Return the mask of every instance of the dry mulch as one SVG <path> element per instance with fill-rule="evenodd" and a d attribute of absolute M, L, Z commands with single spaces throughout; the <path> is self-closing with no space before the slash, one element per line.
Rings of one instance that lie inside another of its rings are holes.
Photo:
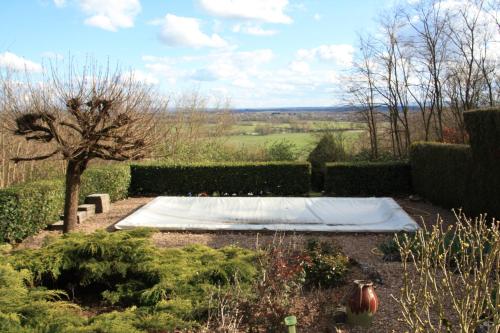
<path fill-rule="evenodd" d="M 354 328 L 347 328 L 346 332 L 371 332 L 375 333 L 388 332 L 404 332 L 403 324 L 398 320 L 399 314 L 399 308 L 390 295 L 398 296 L 402 284 L 400 262 L 384 262 L 376 247 L 382 242 L 390 238 L 392 234 L 356 233 L 304 233 L 297 236 L 304 239 L 312 238 L 335 243 L 343 249 L 344 253 L 357 262 L 375 272 L 381 277 L 382 283 L 376 284 L 376 292 L 380 301 L 380 306 L 372 327 L 368 329 Z M 276 235 L 272 233 L 237 232 L 158 232 L 153 235 L 153 242 L 160 247 L 180 247 L 190 244 L 202 244 L 216 248 L 231 245 L 236 245 L 252 249 L 263 246 L 273 241 Z M 110 212 L 96 215 L 76 227 L 79 232 L 89 233 L 99 229 L 114 230 L 113 225 L 123 218 L 153 199 L 141 197 L 128 199 L 113 203 Z M 452 212 L 424 202 L 414 202 L 407 199 L 397 199 L 398 203 L 421 225 L 431 225 L 435 223 L 438 215 L 442 217 L 446 224 L 455 221 Z M 324 308 L 328 306 L 328 300 L 333 307 L 339 299 L 339 294 L 346 294 L 351 285 L 347 285 L 339 289 L 324 291 L 323 295 L 315 294 L 304 295 L 304 299 L 309 299 L 322 303 Z M 311 316 L 316 323 L 309 323 L 307 318 L 301 318 L 308 328 L 302 328 L 300 332 L 335 332 L 333 325 L 328 325 L 328 318 L 319 318 L 323 314 L 317 313 Z M 61 235 L 61 231 L 43 231 L 38 234 L 23 241 L 17 248 L 36 248 L 41 246 L 45 237 Z M 351 271 L 349 280 L 362 279 L 368 277 L 366 271 L 358 268 Z"/>

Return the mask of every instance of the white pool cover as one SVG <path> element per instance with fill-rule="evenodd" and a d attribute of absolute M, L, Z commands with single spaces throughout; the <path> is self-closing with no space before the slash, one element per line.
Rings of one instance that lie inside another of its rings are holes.
<path fill-rule="evenodd" d="M 115 229 L 130 229 L 140 227 L 150 227 L 162 230 L 242 230 L 303 231 L 342 232 L 382 232 L 413 231 L 419 228 L 413 219 L 391 198 L 349 198 L 327 197 L 310 198 L 304 197 L 158 197 L 153 200 L 116 224 Z"/>

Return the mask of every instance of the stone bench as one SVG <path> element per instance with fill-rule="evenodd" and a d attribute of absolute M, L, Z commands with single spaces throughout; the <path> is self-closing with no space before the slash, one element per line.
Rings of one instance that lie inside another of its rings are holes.
<path fill-rule="evenodd" d="M 105 213 L 109 211 L 110 209 L 110 199 L 109 194 L 91 194 L 93 195 L 88 195 L 85 199 L 85 204 L 95 205 L 95 213 Z"/>
<path fill-rule="evenodd" d="M 82 211 L 86 212 L 86 217 L 88 218 L 95 215 L 96 211 L 96 206 L 93 204 L 83 204 L 78 206 L 78 211 Z"/>

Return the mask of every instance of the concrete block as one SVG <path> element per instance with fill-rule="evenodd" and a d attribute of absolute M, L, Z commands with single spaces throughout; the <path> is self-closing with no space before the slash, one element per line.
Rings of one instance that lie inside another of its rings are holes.
<path fill-rule="evenodd" d="M 87 213 L 86 211 L 77 211 L 77 223 L 79 224 L 83 222 L 88 218 Z M 60 217 L 63 221 L 64 219 L 64 215 L 61 215 Z"/>
<path fill-rule="evenodd" d="M 63 230 L 64 223 L 61 219 L 60 221 L 47 225 L 46 230 L 53 231 L 59 230 Z"/>
<path fill-rule="evenodd" d="M 110 199 L 109 194 L 94 194 L 87 196 L 85 199 L 85 204 L 91 204 L 95 205 L 95 213 L 105 213 L 109 211 L 110 209 Z"/>
<path fill-rule="evenodd" d="M 83 204 L 78 206 L 78 211 L 82 211 L 86 212 L 86 217 L 88 218 L 95 215 L 95 209 L 96 209 L 94 204 Z"/>

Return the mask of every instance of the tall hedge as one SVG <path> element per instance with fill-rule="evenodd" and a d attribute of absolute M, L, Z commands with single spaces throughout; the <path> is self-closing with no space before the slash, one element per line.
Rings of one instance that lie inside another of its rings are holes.
<path fill-rule="evenodd" d="M 473 165 L 471 148 L 467 145 L 419 142 L 412 145 L 410 152 L 410 157 L 412 170 L 414 189 L 418 194 L 436 204 L 453 208 L 464 208 L 468 203 L 468 189 Z"/>
<path fill-rule="evenodd" d="M 471 208 L 475 213 L 482 213 L 486 212 L 500 220 L 500 109 L 488 109 L 465 112 L 464 117 L 466 128 L 469 134 L 474 164 L 474 168 L 471 174 L 471 182 L 468 191 L 468 195 Z"/>
<path fill-rule="evenodd" d="M 42 181 L 36 181 L 0 190 L 0 241 L 16 242 L 35 234 L 49 223 L 58 220 L 60 212 L 62 211 L 64 200 L 64 185 L 62 180 L 44 180 Z"/>
<path fill-rule="evenodd" d="M 366 196 L 385 195 L 404 194 L 411 193 L 412 189 L 411 172 L 410 166 L 407 162 L 392 161 L 390 162 L 354 162 L 326 163 L 325 192 L 340 196 L 358 196 L 362 195 Z"/>
<path fill-rule="evenodd" d="M 82 176 L 82 182 L 80 192 L 80 201 L 82 202 L 87 195 L 97 193 L 109 193 L 111 201 L 115 201 L 127 198 L 130 184 L 130 165 L 112 165 L 110 166 L 94 167 L 86 170 Z"/>
<path fill-rule="evenodd" d="M 246 163 L 212 164 L 174 165 L 131 165 L 131 180 L 130 193 L 136 195 L 185 195 L 189 193 L 196 193 L 205 192 L 210 193 L 215 192 L 244 195 L 250 192 L 258 195 L 261 191 L 275 195 L 301 195 L 310 191 L 310 167 L 309 163 L 287 162 L 270 162 L 268 163 Z"/>

